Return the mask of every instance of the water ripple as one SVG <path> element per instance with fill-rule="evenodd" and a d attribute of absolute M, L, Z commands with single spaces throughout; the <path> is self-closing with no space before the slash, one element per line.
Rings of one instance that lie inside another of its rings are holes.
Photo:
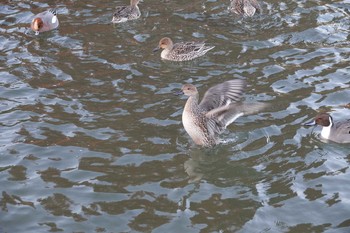
<path fill-rule="evenodd" d="M 150 1 L 140 3 L 142 18 L 123 24 L 110 24 L 115 5 L 128 3 L 59 1 L 53 3 L 9 1 L 0 6 L 0 131 L 1 209 L 0 220 L 6 224 L 0 227 L 0 232 L 94 231 L 103 232 L 253 232 L 257 230 L 269 232 L 345 232 L 349 227 L 349 154 L 347 146 L 324 142 L 319 136 L 320 128 L 305 128 L 302 123 L 312 119 L 318 111 L 329 111 L 336 120 L 349 119 L 349 9 L 349 1 L 262 1 L 263 14 L 248 18 L 236 16 L 227 10 L 229 3 L 215 0 L 205 1 Z M 182 127 L 181 115 L 186 99 L 172 95 L 186 82 L 197 86 L 201 96 L 210 86 L 234 78 L 247 80 L 247 90 L 243 101 L 268 103 L 272 106 L 259 114 L 239 118 L 221 137 L 222 145 L 209 149 L 196 147 Z M 178 63 L 161 60 L 160 54 L 151 52 L 162 36 L 170 36 L 175 42 L 194 40 L 203 41 L 216 47 L 203 57 L 189 62 Z M 28 26 L 34 15 L 49 8 L 57 8 L 60 22 L 59 30 L 34 35 Z"/>

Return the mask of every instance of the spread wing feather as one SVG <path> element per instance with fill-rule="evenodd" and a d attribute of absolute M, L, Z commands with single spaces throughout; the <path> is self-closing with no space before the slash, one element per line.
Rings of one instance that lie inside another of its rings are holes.
<path fill-rule="evenodd" d="M 217 108 L 236 102 L 240 100 L 243 94 L 244 89 L 247 83 L 243 80 L 237 79 L 234 80 L 227 81 L 225 82 L 217 85 L 208 89 L 199 105 L 200 109 L 206 112 L 208 112 L 216 108 Z"/>
<path fill-rule="evenodd" d="M 199 106 L 202 111 L 207 113 L 205 115 L 207 119 L 207 127 L 210 135 L 213 136 L 222 133 L 225 129 L 225 128 L 239 117 L 245 115 L 253 114 L 258 112 L 269 105 L 265 103 L 244 103 L 238 102 L 241 98 L 246 84 L 244 80 L 237 79 L 235 80 L 231 80 L 215 86 L 209 89 L 205 94 Z"/>

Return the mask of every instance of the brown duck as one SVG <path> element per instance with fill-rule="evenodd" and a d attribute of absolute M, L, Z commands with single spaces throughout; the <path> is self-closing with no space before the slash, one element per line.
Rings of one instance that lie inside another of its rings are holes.
<path fill-rule="evenodd" d="M 268 105 L 264 103 L 246 103 L 238 102 L 241 98 L 246 84 L 244 80 L 237 79 L 235 80 L 230 80 L 212 87 L 205 93 L 201 102 L 199 104 L 199 95 L 195 86 L 191 84 L 187 84 L 183 85 L 181 92 L 189 97 L 185 105 L 182 116 L 183 125 L 186 131 L 193 140 L 195 144 L 208 147 L 218 144 L 220 142 L 218 137 L 226 128 L 230 124 L 239 117 L 243 115 L 256 113 Z"/>
<path fill-rule="evenodd" d="M 258 1 L 256 0 L 231 0 L 231 4 L 230 5 L 229 10 L 239 15 L 251 17 L 256 13 L 262 13 L 262 10 L 260 5 Z"/>

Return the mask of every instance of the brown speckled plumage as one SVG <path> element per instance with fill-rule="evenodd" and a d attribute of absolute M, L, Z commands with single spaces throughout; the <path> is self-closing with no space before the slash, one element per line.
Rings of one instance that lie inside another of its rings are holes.
<path fill-rule="evenodd" d="M 197 145 L 205 146 L 207 147 L 215 145 L 219 143 L 218 135 L 222 133 L 229 124 L 242 115 L 255 113 L 267 106 L 265 103 L 254 103 L 246 104 L 237 102 L 241 99 L 246 84 L 244 80 L 237 79 L 235 80 L 230 80 L 212 87 L 206 92 L 201 102 L 199 104 L 199 95 L 195 86 L 191 84 L 185 84 L 181 89 L 184 94 L 189 97 L 185 105 L 182 116 L 182 121 L 186 131 Z"/>
<path fill-rule="evenodd" d="M 168 60 L 175 61 L 186 61 L 194 59 L 203 55 L 209 51 L 210 50 L 214 48 L 214 46 L 205 46 L 205 42 L 186 42 L 178 43 L 174 44 L 172 40 L 168 37 L 164 37 L 159 41 L 159 45 L 152 51 L 156 51 L 160 49 L 164 49 L 161 53 L 161 58 Z"/>
<path fill-rule="evenodd" d="M 239 15 L 251 17 L 256 13 L 257 13 L 261 14 L 262 12 L 261 6 L 257 0 L 231 0 L 231 4 L 230 5 L 229 10 Z"/>
<path fill-rule="evenodd" d="M 117 6 L 115 11 L 111 22 L 114 23 L 119 23 L 139 18 L 141 15 L 141 13 L 137 4 L 139 3 L 139 0 L 131 0 L 129 6 Z"/>

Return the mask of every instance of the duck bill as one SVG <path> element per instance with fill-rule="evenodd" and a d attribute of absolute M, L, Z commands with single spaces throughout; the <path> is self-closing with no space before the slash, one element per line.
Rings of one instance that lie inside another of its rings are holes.
<path fill-rule="evenodd" d="M 179 91 L 174 92 L 174 95 L 179 96 L 184 94 L 185 93 L 181 90 Z"/>
<path fill-rule="evenodd" d="M 315 126 L 316 125 L 316 121 L 314 120 L 311 121 L 304 124 L 306 126 Z"/>
<path fill-rule="evenodd" d="M 160 48 L 159 46 L 155 48 L 154 47 L 153 52 L 157 52 Z"/>

